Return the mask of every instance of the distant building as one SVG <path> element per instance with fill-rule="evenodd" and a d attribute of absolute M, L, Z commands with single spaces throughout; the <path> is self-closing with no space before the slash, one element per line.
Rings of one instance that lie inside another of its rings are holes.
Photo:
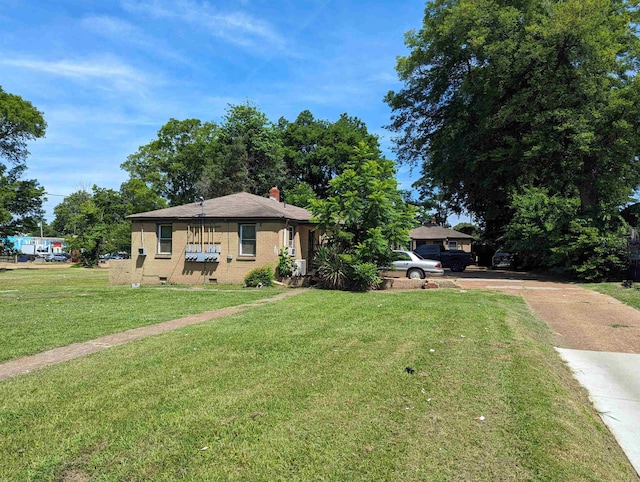
<path fill-rule="evenodd" d="M 415 249 L 419 246 L 425 244 L 438 244 L 443 246 L 447 249 L 459 249 L 467 252 L 471 252 L 473 237 L 468 234 L 434 225 L 428 226 L 421 226 L 410 231 L 409 236 L 411 240 L 411 250 Z"/>
<path fill-rule="evenodd" d="M 55 237 L 46 237 L 19 235 L 14 236 L 9 236 L 8 239 L 10 245 L 14 250 L 23 254 L 34 255 L 44 255 L 50 253 L 58 253 L 63 252 L 65 245 L 63 238 Z"/>

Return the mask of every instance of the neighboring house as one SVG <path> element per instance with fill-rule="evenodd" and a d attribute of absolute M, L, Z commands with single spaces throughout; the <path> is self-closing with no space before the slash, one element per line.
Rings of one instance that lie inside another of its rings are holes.
<path fill-rule="evenodd" d="M 64 239 L 56 237 L 44 237 L 20 235 L 8 236 L 8 241 L 15 251 L 23 254 L 34 255 L 43 255 L 51 253 L 58 253 L 62 252 L 65 246 Z"/>
<path fill-rule="evenodd" d="M 412 250 L 421 245 L 426 244 L 440 244 L 446 249 L 459 249 L 467 252 L 471 252 L 471 244 L 473 240 L 472 236 L 464 233 L 434 225 L 432 226 L 423 226 L 413 229 L 409 234 L 411 241 L 410 247 Z"/>
<path fill-rule="evenodd" d="M 188 284 L 229 283 L 238 284 L 243 283 L 245 275 L 253 268 L 269 265 L 275 269 L 281 249 L 285 247 L 303 275 L 306 270 L 316 242 L 311 220 L 312 214 L 305 209 L 280 202 L 278 188 L 271 188 L 269 198 L 246 193 L 240 193 L 169 208 L 127 216 L 132 223 L 132 237 L 131 260 L 126 261 L 128 269 L 118 268 L 119 273 L 111 277 L 112 283 L 131 283 L 152 284 L 173 283 Z"/>

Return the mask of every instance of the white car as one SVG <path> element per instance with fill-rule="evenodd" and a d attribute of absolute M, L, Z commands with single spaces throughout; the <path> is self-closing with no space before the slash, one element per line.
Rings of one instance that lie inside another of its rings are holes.
<path fill-rule="evenodd" d="M 444 273 L 440 261 L 425 259 L 413 252 L 402 250 L 393 250 L 394 256 L 392 264 L 398 272 L 399 271 L 406 272 L 406 276 L 411 279 L 423 279 L 427 276 L 442 276 Z"/>

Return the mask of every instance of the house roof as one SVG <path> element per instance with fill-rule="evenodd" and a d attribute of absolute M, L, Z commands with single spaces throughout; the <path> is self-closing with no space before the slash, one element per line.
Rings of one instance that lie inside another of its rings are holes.
<path fill-rule="evenodd" d="M 448 238 L 451 239 L 473 239 L 473 236 L 457 231 L 439 226 L 421 226 L 410 231 L 409 235 L 411 239 L 439 240 Z"/>
<path fill-rule="evenodd" d="M 286 219 L 309 223 L 313 213 L 303 208 L 280 202 L 273 199 L 259 196 L 243 192 L 206 200 L 202 204 L 198 202 L 147 212 L 130 215 L 126 218 L 134 220 L 185 219 L 201 218 L 216 219 Z"/>

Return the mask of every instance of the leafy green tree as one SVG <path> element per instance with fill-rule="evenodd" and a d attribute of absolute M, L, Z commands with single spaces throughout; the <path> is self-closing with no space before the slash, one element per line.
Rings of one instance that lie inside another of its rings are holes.
<path fill-rule="evenodd" d="M 208 194 L 215 197 L 243 191 L 258 195 L 265 195 L 271 187 L 281 185 L 285 178 L 285 166 L 283 158 L 281 137 L 276 127 L 254 104 L 248 102 L 240 105 L 230 105 L 220 127 L 215 161 L 209 168 L 207 175 L 209 185 Z"/>
<path fill-rule="evenodd" d="M 25 180 L 21 178 L 26 170 L 26 159 L 29 153 L 26 146 L 28 142 L 44 136 L 46 127 L 42 112 L 38 111 L 31 103 L 14 94 L 7 93 L 0 86 L 0 253 L 6 245 L 6 237 L 17 232 L 26 232 L 34 229 L 41 212 L 44 190 L 36 180 Z"/>
<path fill-rule="evenodd" d="M 310 185 L 305 182 L 301 182 L 281 193 L 281 198 L 287 203 L 296 206 L 306 208 L 310 207 L 313 200 L 317 199 L 317 195 L 313 190 Z"/>
<path fill-rule="evenodd" d="M 124 213 L 127 216 L 133 214 L 167 208 L 167 202 L 150 188 L 140 179 L 131 179 L 121 184 L 120 195 Z"/>
<path fill-rule="evenodd" d="M 621 215 L 623 218 L 631 227 L 636 228 L 640 227 L 640 203 L 634 202 L 623 208 L 621 212 Z"/>
<path fill-rule="evenodd" d="M 182 121 L 171 119 L 158 132 L 158 138 L 146 145 L 140 147 L 138 151 L 128 157 L 121 167 L 129 173 L 132 179 L 138 179 L 144 182 L 156 193 L 168 201 L 171 206 L 193 202 L 200 194 L 198 187 L 205 169 L 211 162 L 212 146 L 216 141 L 218 133 L 218 128 L 216 124 L 195 119 L 187 119 Z"/>
<path fill-rule="evenodd" d="M 284 150 L 284 158 L 289 176 L 289 182 L 285 185 L 285 189 L 289 190 L 297 184 L 304 182 L 320 197 L 324 197 L 329 189 L 329 181 L 341 173 L 351 161 L 353 149 L 363 142 L 373 152 L 377 155 L 381 154 L 377 137 L 369 133 L 365 124 L 357 118 L 342 114 L 336 122 L 331 122 L 314 118 L 310 111 L 306 110 L 299 114 L 295 121 L 290 122 L 283 118 L 278 121 L 278 128 L 281 133 Z"/>
<path fill-rule="evenodd" d="M 479 240 L 482 234 L 481 229 L 476 225 L 467 222 L 463 222 L 454 226 L 452 229 L 459 232 L 473 236 L 475 241 Z"/>
<path fill-rule="evenodd" d="M 82 205 L 91 199 L 91 194 L 84 190 L 79 190 L 65 197 L 61 203 L 54 207 L 54 213 L 55 217 L 52 226 L 56 233 L 62 236 L 71 235 L 76 235 L 82 232 L 86 227 L 86 220 L 82 212 Z"/>
<path fill-rule="evenodd" d="M 506 227 L 504 235 L 502 239 L 504 246 L 509 252 L 518 254 L 518 264 L 528 269 L 552 266 L 554 262 L 551 249 L 568 233 L 568 227 L 571 220 L 578 215 L 580 203 L 577 197 L 569 198 L 559 195 L 550 195 L 547 189 L 530 188 L 521 194 L 515 194 L 511 204 L 514 210 L 514 215 Z"/>
<path fill-rule="evenodd" d="M 129 252 L 131 245 L 131 223 L 125 219 L 126 215 L 155 206 L 163 206 L 164 200 L 157 204 L 159 198 L 149 195 L 148 188 L 140 186 L 138 179 L 123 184 L 120 191 L 93 186 L 91 194 L 83 189 L 66 197 L 54 210 L 56 216 L 53 225 L 60 234 L 65 236 L 67 244 L 70 250 L 76 250 L 81 253 L 82 262 L 87 266 L 97 265 L 101 255 L 121 251 Z"/>
<path fill-rule="evenodd" d="M 65 236 L 70 249 L 79 251 L 84 264 L 88 266 L 97 265 L 102 254 L 117 252 L 131 252 L 131 224 L 125 217 L 132 214 L 166 208 L 166 201 L 159 196 L 140 179 L 131 179 L 122 184 L 119 191 L 93 186 L 91 192 L 79 190 L 66 197 L 54 209 L 55 218 L 51 226 L 58 235 Z"/>
<path fill-rule="evenodd" d="M 0 157 L 15 165 L 22 165 L 28 156 L 27 143 L 45 135 L 46 125 L 42 112 L 38 111 L 31 103 L 14 94 L 7 93 L 0 86 Z"/>
<path fill-rule="evenodd" d="M 279 131 L 255 105 L 247 103 L 239 105 L 230 105 L 221 125 L 190 118 L 182 121 L 172 119 L 159 130 L 157 139 L 141 147 L 122 164 L 122 168 L 129 172 L 131 180 L 140 180 L 172 206 L 193 202 L 199 197 L 217 197 L 243 191 L 264 196 L 272 186 L 281 185 L 285 178 L 285 167 L 282 156 L 282 145 Z"/>
<path fill-rule="evenodd" d="M 557 194 L 552 196 L 546 189 L 528 188 L 521 194 L 515 194 L 511 204 L 515 214 L 506 227 L 502 240 L 506 249 L 513 253 L 517 253 L 516 264 L 528 269 L 541 268 L 549 269 L 559 274 L 571 276 L 586 280 L 607 279 L 622 275 L 626 269 L 628 256 L 625 235 L 628 226 L 620 216 L 606 217 L 596 219 L 582 214 L 579 196 L 567 197 Z"/>
<path fill-rule="evenodd" d="M 536 0 L 505 2 L 493 0 L 436 0 L 427 3 L 422 28 L 405 36 L 410 55 L 398 59 L 397 70 L 404 87 L 385 96 L 393 111 L 391 128 L 397 132 L 397 155 L 402 162 L 422 163 L 421 184 L 427 192 L 439 192 L 454 209 L 465 209 L 481 219 L 489 237 L 498 238 L 515 212 L 509 201 L 528 187 L 546 188 L 551 196 L 561 194 L 580 201 L 579 213 L 592 221 L 614 214 L 638 185 L 640 177 L 637 149 L 639 144 L 640 84 L 636 74 L 639 42 L 635 30 L 638 13 L 635 0 Z"/>
<path fill-rule="evenodd" d="M 391 251 L 393 247 L 406 245 L 409 241 L 408 232 L 415 224 L 415 208 L 404 203 L 395 178 L 395 167 L 393 161 L 382 158 L 365 144 L 361 143 L 353 150 L 352 159 L 340 175 L 329 181 L 328 198 L 312 201 L 311 208 L 320 229 L 328 235 L 328 243 L 337 253 L 352 256 L 349 260 L 355 263 L 370 263 L 379 267 L 387 265 L 391 260 Z"/>

